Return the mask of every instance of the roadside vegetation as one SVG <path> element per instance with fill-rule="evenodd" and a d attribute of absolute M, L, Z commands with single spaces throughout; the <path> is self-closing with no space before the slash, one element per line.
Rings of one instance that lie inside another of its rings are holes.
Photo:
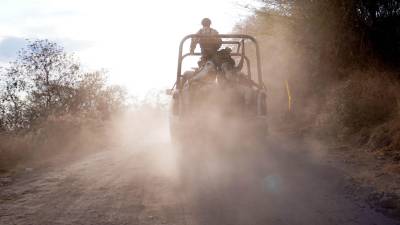
<path fill-rule="evenodd" d="M 400 1 L 392 0 L 388 1 L 344 0 L 301 1 L 297 0 L 261 0 L 263 7 L 254 10 L 254 15 L 235 27 L 237 32 L 245 32 L 256 36 L 262 44 L 265 76 L 271 95 L 280 94 L 270 97 L 272 116 L 276 115 L 287 123 L 287 118 L 300 133 L 313 133 L 319 137 L 334 141 L 353 142 L 357 140 L 359 145 L 387 151 L 395 160 L 400 158 L 399 140 L 400 130 L 398 125 L 400 120 L 398 104 L 400 99 L 399 91 L 400 29 Z M 290 85 L 292 101 L 291 112 L 288 114 L 285 84 L 286 80 Z"/>
<path fill-rule="evenodd" d="M 105 144 L 105 137 L 108 123 L 114 115 L 126 107 L 127 92 L 121 87 L 107 84 L 106 71 L 83 72 L 79 63 L 71 54 L 66 53 L 61 46 L 48 40 L 37 40 L 31 42 L 19 52 L 17 59 L 1 70 L 0 101 L 0 169 L 12 168 L 19 162 L 32 158 L 41 159 L 64 152 L 76 152 L 99 148 Z"/>

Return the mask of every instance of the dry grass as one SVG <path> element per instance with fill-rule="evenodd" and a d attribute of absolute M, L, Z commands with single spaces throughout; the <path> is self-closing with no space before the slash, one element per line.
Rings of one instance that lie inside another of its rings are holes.
<path fill-rule="evenodd" d="M 154 106 L 141 105 L 136 108 L 131 108 L 114 114 L 110 119 L 106 121 L 96 118 L 84 117 L 77 115 L 66 115 L 53 117 L 49 117 L 46 121 L 36 126 L 34 130 L 21 134 L 4 134 L 0 135 L 0 171 L 5 171 L 25 162 L 31 162 L 50 161 L 52 157 L 61 155 L 76 157 L 89 153 L 99 151 L 110 149 L 119 149 L 128 148 L 132 143 L 145 142 L 151 137 L 153 142 L 155 136 L 162 139 L 169 138 L 166 127 L 167 112 L 162 105 L 158 104 Z"/>
<path fill-rule="evenodd" d="M 20 137 L 16 135 L 10 135 L 2 134 L 4 135 L 0 135 L 0 172 L 8 169 L 14 166 L 29 155 L 31 154 L 31 146 L 30 142 L 27 138 L 23 137 Z"/>
<path fill-rule="evenodd" d="M 372 132 L 375 128 L 391 121 L 395 121 L 398 116 L 398 103 L 400 96 L 398 92 L 399 88 L 399 84 L 395 80 L 391 74 L 387 74 L 375 71 L 364 72 L 354 72 L 347 80 L 333 84 L 325 100 L 324 106 L 317 119 L 318 131 L 342 139 L 347 137 L 354 138 L 353 135 L 358 134 L 360 139 L 366 139 L 359 141 L 366 143 L 370 137 Z"/>
<path fill-rule="evenodd" d="M 108 141 L 106 137 L 106 132 L 107 122 L 86 118 L 84 119 L 76 116 L 66 115 L 67 116 L 52 117 L 48 119 L 40 125 L 36 126 L 34 130 L 21 134 L 4 134 L 0 135 L 0 172 L 14 167 L 18 164 L 30 160 L 38 160 L 48 158 L 63 153 L 70 153 L 72 154 L 86 152 L 104 148 Z"/>

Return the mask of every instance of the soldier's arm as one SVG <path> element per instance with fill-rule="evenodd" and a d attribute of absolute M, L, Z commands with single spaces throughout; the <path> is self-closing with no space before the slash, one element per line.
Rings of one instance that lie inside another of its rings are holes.
<path fill-rule="evenodd" d="M 217 36 L 217 40 L 216 38 L 218 44 L 218 48 L 221 47 L 222 43 L 222 40 L 219 36 L 219 34 L 217 30 L 213 29 L 214 36 L 215 34 Z"/>
<path fill-rule="evenodd" d="M 192 38 L 191 41 L 190 49 L 190 53 L 194 53 L 194 51 L 196 47 L 196 46 L 199 42 L 199 38 L 195 37 L 196 38 Z M 200 34 L 201 32 L 201 30 L 200 30 L 195 34 Z"/>

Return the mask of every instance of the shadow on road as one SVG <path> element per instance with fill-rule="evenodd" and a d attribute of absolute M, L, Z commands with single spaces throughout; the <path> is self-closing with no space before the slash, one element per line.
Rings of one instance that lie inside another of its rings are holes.
<path fill-rule="evenodd" d="M 397 224 L 372 210 L 363 202 L 358 202 L 346 193 L 344 175 L 337 169 L 323 163 L 323 150 L 304 142 L 275 136 L 270 138 L 264 143 L 256 143 L 242 142 L 217 144 L 205 141 L 187 143 L 179 149 L 180 155 L 181 188 L 184 194 L 184 205 L 188 214 L 189 224 L 213 224 L 218 225 L 225 224 L 236 225 L 251 224 L 297 224 L 317 224 L 321 225 L 330 224 Z"/>

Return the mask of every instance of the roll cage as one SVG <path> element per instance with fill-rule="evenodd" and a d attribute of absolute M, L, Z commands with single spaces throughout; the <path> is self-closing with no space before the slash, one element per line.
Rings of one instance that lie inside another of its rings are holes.
<path fill-rule="evenodd" d="M 231 56 L 239 56 L 243 58 L 246 63 L 247 69 L 247 74 L 248 78 L 252 80 L 252 76 L 251 71 L 250 62 L 249 58 L 245 54 L 245 41 L 250 41 L 255 45 L 256 61 L 257 83 L 260 88 L 265 88 L 262 78 L 262 73 L 260 55 L 260 51 L 259 46 L 257 40 L 253 37 L 249 35 L 241 34 L 221 34 L 217 36 L 222 39 L 222 45 L 232 45 L 236 46 L 236 51 L 231 53 Z M 182 89 L 182 85 L 180 81 L 182 74 L 182 63 L 185 58 L 189 56 L 201 56 L 201 53 L 196 52 L 194 53 L 187 53 L 183 54 L 183 47 L 185 43 L 188 39 L 196 38 L 209 37 L 209 36 L 195 34 L 191 34 L 186 36 L 181 40 L 179 48 L 178 64 L 177 71 L 177 77 L 176 86 L 177 90 Z"/>

